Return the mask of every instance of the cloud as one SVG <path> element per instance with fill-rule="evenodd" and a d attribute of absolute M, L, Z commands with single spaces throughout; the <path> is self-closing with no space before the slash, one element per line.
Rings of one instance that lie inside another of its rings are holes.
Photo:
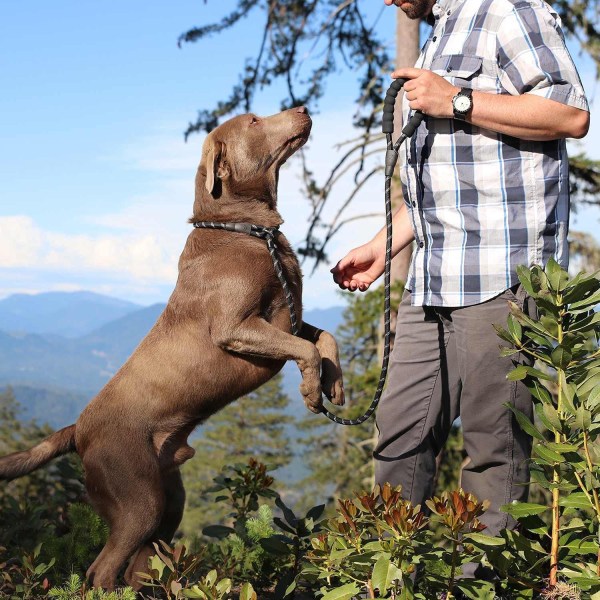
<path fill-rule="evenodd" d="M 68 235 L 41 229 L 30 216 L 19 215 L 0 218 L 0 269 L 45 269 L 75 273 L 89 270 L 128 276 L 137 281 L 145 281 L 158 283 L 175 281 L 177 273 L 177 256 L 162 246 L 160 240 L 153 234 L 139 235 L 126 234 L 120 235 Z"/>
<path fill-rule="evenodd" d="M 102 160 L 113 162 L 119 167 L 144 172 L 143 179 L 153 178 L 152 193 L 134 195 L 122 203 L 120 208 L 85 216 L 72 213 L 73 222 L 86 234 L 68 234 L 44 228 L 27 214 L 0 216 L 0 268 L 14 284 L 0 290 L 0 294 L 66 289 L 89 289 L 147 302 L 165 301 L 175 282 L 178 258 L 190 229 L 187 219 L 191 215 L 195 174 L 201 141 L 197 138 L 184 145 L 177 127 L 167 127 L 126 145 Z M 352 135 L 350 110 L 339 113 L 325 113 L 316 117 L 308 151 L 309 165 L 319 182 L 323 182 L 331 166 L 337 162 L 341 151 L 335 146 Z M 304 239 L 311 208 L 302 193 L 300 161 L 293 159 L 283 167 L 280 178 L 279 209 L 285 220 L 283 231 L 294 246 L 298 247 Z M 381 212 L 380 221 L 356 221 L 344 228 L 332 242 L 328 250 L 333 264 L 357 242 L 365 242 L 383 223 L 382 184 L 375 181 L 356 198 L 349 210 L 349 215 L 371 212 Z M 309 308 L 341 303 L 329 273 L 330 265 L 321 265 L 312 277 L 307 276 L 313 265 L 306 263 L 304 304 Z M 353 186 L 349 177 L 341 181 L 323 214 L 324 223 L 330 219 Z M 347 123 L 349 127 L 331 128 L 330 122 Z"/>

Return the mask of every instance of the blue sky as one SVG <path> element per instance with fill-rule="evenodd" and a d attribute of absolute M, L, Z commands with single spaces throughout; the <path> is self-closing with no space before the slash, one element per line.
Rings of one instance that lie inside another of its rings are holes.
<path fill-rule="evenodd" d="M 176 278 L 176 261 L 190 227 L 186 224 L 193 198 L 193 182 L 203 137 L 196 134 L 185 145 L 182 133 L 199 108 L 208 108 L 229 92 L 245 59 L 256 48 L 262 15 L 251 16 L 232 32 L 178 49 L 177 38 L 186 29 L 216 19 L 235 4 L 231 0 L 223 2 L 138 0 L 90 2 L 32 0 L 0 3 L 0 72 L 3 92 L 0 101 L 0 298 L 15 292 L 88 289 L 148 304 L 167 299 Z M 353 135 L 350 126 L 356 92 L 351 74 L 341 72 L 332 82 L 313 127 L 309 158 L 317 176 L 324 175 L 337 159 L 336 143 Z M 298 190 L 298 168 L 293 162 L 281 173 L 280 208 L 286 221 L 285 232 L 294 243 L 301 242 L 309 210 Z M 305 282 L 305 304 L 310 308 L 340 303 L 326 265 Z M 350 225 L 330 249 L 332 262 L 358 243 L 365 242 L 382 223 L 378 218 Z M 355 214 L 382 211 L 382 182 L 377 182 L 364 191 L 353 209 Z M 268 115 L 278 109 L 278 90 L 267 89 L 256 99 L 255 111 Z M 590 98 L 595 96 L 594 66 L 572 49 Z M 392 45 L 395 14 L 393 7 L 384 10 L 378 26 Z M 592 156 L 600 157 L 600 126 L 594 121 L 585 145 Z M 600 214 L 589 210 L 574 222 L 577 228 L 595 232 Z M 371 1 L 373 18 L 378 16 L 383 2 Z"/>

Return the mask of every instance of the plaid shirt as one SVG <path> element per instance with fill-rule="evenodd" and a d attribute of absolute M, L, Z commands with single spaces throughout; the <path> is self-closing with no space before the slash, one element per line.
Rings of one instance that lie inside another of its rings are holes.
<path fill-rule="evenodd" d="M 412 290 L 412 303 L 416 305 L 463 306 L 480 303 L 496 296 L 517 283 L 516 265 L 544 264 L 551 256 L 566 268 L 568 260 L 567 236 L 569 212 L 568 165 L 565 140 L 524 141 L 452 119 L 427 118 L 401 152 L 400 175 L 416 241 L 407 287 Z M 565 46 L 558 15 L 542 0 L 438 0 L 433 11 L 435 24 L 415 66 L 435 72 L 457 86 L 494 94 L 533 94 L 586 110 L 588 105 L 577 71 Z M 408 101 L 404 99 L 403 109 L 405 122 L 409 115 Z"/>

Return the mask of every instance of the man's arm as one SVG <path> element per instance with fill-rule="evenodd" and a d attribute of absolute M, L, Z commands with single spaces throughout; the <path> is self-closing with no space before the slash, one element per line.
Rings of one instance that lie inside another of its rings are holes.
<path fill-rule="evenodd" d="M 384 271 L 387 232 L 386 228 L 382 228 L 371 241 L 350 251 L 331 271 L 335 282 L 343 289 L 365 291 Z M 393 217 L 392 257 L 394 256 L 413 241 L 414 235 L 407 208 L 404 201 Z"/>
<path fill-rule="evenodd" d="M 569 137 L 578 138 L 584 137 L 589 129 L 590 115 L 587 111 L 536 95 L 528 93 L 516 96 L 473 91 L 473 108 L 466 120 L 474 125 L 525 140 L 544 141 Z M 442 77 L 430 71 L 413 68 L 403 68 L 393 72 L 392 77 L 409 79 L 404 87 L 411 109 L 420 110 L 433 118 L 453 118 L 452 98 L 461 90 Z"/>

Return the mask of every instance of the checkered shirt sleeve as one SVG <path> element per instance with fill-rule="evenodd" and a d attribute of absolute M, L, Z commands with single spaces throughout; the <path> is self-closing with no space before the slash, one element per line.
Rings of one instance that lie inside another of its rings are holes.
<path fill-rule="evenodd" d="M 588 105 L 580 79 L 565 45 L 564 37 L 560 27 L 560 17 L 546 4 L 535 4 L 525 1 L 514 2 L 511 10 L 502 20 L 496 35 L 499 77 L 504 93 L 515 95 L 530 93 L 588 111 Z"/>

